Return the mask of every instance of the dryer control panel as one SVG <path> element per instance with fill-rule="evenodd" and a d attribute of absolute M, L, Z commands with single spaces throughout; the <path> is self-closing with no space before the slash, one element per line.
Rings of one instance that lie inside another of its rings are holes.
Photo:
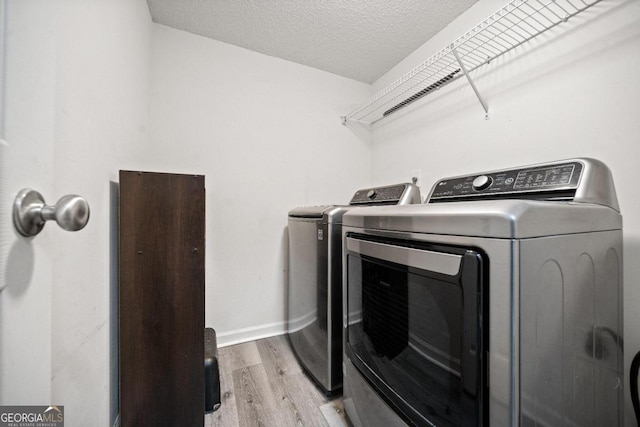
<path fill-rule="evenodd" d="M 572 200 L 579 185 L 584 168 L 584 164 L 580 161 L 575 160 L 556 163 L 530 166 L 475 174 L 443 179 L 438 181 L 434 186 L 428 200 L 429 203 L 482 199 L 513 198 L 523 198 L 557 200 Z"/>

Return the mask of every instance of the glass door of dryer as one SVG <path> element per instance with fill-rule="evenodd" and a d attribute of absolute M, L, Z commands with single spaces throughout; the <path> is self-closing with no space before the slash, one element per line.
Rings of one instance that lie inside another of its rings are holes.
<path fill-rule="evenodd" d="M 353 234 L 349 234 L 346 239 L 347 261 L 347 294 L 348 324 L 346 334 L 347 356 L 370 385 L 405 421 L 417 426 L 470 426 L 483 425 L 487 414 L 485 394 L 486 390 L 486 370 L 487 334 L 485 321 L 487 309 L 486 295 L 483 291 L 486 263 L 481 253 L 475 250 Z"/>

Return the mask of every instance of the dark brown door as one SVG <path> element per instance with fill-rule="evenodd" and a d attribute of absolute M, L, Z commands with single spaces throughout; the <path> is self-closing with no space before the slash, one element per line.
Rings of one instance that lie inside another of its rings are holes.
<path fill-rule="evenodd" d="M 125 171 L 120 171 L 120 206 L 119 245 L 120 287 L 119 291 L 120 335 L 120 379 L 121 425 L 125 427 L 136 426 L 202 426 L 204 421 L 204 317 L 205 193 L 203 176 Z"/>

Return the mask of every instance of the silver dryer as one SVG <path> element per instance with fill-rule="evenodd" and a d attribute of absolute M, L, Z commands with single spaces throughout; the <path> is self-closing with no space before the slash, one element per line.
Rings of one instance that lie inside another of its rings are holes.
<path fill-rule="evenodd" d="M 344 270 L 344 400 L 348 415 L 356 425 L 538 426 L 622 426 L 623 418 L 622 220 L 610 171 L 602 162 L 585 157 L 562 161 L 441 179 L 434 185 L 424 205 L 352 209 L 343 216 Z"/>

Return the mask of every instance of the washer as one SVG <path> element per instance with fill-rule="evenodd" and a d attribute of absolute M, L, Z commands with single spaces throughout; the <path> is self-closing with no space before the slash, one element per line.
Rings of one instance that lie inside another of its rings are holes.
<path fill-rule="evenodd" d="M 298 359 L 309 375 L 328 393 L 336 392 L 342 388 L 342 245 L 341 237 L 342 217 L 348 210 L 358 206 L 398 205 L 421 202 L 419 189 L 416 185 L 407 183 L 359 190 L 355 193 L 348 206 L 324 206 L 302 207 L 291 210 L 288 215 L 289 250 L 288 317 L 288 335 L 291 346 Z"/>
<path fill-rule="evenodd" d="M 532 426 L 536 425 L 621 426 L 623 422 L 622 220 L 610 171 L 601 161 L 585 158 L 567 160 L 442 179 L 434 185 L 424 205 L 352 209 L 343 216 L 344 268 L 344 405 L 355 426 Z"/>

